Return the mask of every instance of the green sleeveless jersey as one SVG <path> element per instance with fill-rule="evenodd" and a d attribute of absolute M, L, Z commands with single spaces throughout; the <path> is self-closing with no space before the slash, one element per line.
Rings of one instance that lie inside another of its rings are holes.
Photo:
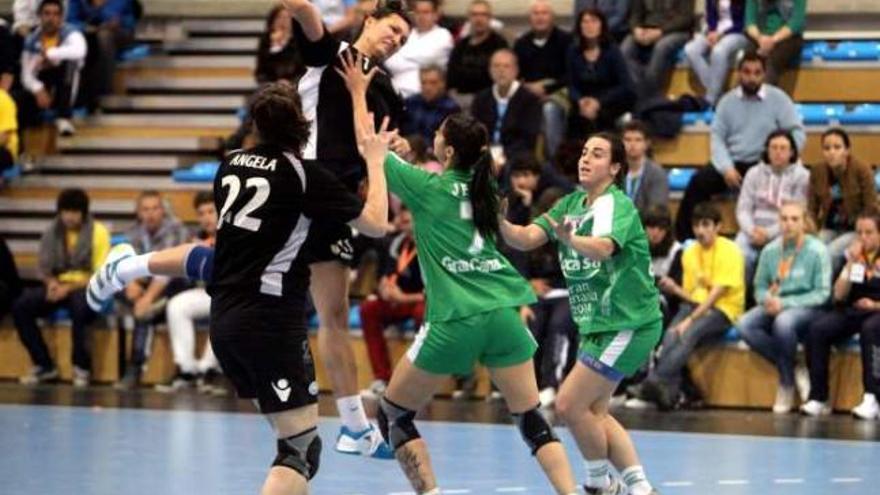
<path fill-rule="evenodd" d="M 389 190 L 400 198 L 412 212 L 414 220 L 414 236 L 418 251 L 418 259 L 425 287 L 427 306 L 425 321 L 432 322 L 454 320 L 501 308 L 531 304 L 537 300 L 530 286 L 497 249 L 494 239 L 483 238 L 474 226 L 469 190 L 471 173 L 448 169 L 441 175 L 433 174 L 409 164 L 390 151 L 384 165 Z"/>
<path fill-rule="evenodd" d="M 605 261 L 594 261 L 582 256 L 569 247 L 559 243 L 559 258 L 568 287 L 573 318 L 582 334 L 623 330 L 637 330 L 662 318 L 659 306 L 659 294 L 654 282 L 648 241 L 637 210 L 631 200 L 613 184 L 590 206 L 586 205 L 587 192 L 576 191 L 560 199 L 548 213 L 557 222 L 573 222 L 576 235 L 609 238 L 618 246 L 615 254 Z M 555 232 L 542 216 L 533 222 L 544 229 L 551 240 L 556 240 Z"/>

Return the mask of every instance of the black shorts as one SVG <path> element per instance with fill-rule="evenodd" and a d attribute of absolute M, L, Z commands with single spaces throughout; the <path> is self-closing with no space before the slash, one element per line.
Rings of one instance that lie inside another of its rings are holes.
<path fill-rule="evenodd" d="M 233 384 L 240 399 L 257 399 L 261 413 L 267 414 L 290 410 L 317 403 L 319 389 L 315 377 L 314 361 L 310 349 L 307 331 L 304 325 L 294 331 L 286 327 L 273 327 L 271 320 L 250 325 L 233 323 L 237 318 L 224 318 L 212 321 L 211 346 L 225 374 Z"/>
<path fill-rule="evenodd" d="M 335 261 L 352 268 L 355 264 L 355 252 L 352 229 L 347 224 L 326 222 L 321 221 L 320 225 L 313 225 L 306 243 L 306 247 L 309 263 Z"/>

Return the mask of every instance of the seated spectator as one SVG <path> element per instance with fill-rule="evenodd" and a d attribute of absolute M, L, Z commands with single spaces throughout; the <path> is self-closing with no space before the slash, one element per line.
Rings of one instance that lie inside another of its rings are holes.
<path fill-rule="evenodd" d="M 37 324 L 37 318 L 47 316 L 60 308 L 66 308 L 70 315 L 72 331 L 73 384 L 77 387 L 84 387 L 89 384 L 91 369 L 91 357 L 88 343 L 87 326 L 95 316 L 86 303 L 85 290 L 92 272 L 101 266 L 110 248 L 110 235 L 106 227 L 92 218 L 89 213 L 89 198 L 82 189 L 64 189 L 57 198 L 57 216 L 40 239 L 38 270 L 42 283 L 39 287 L 26 289 L 14 303 L 12 312 L 18 334 L 34 365 L 32 372 L 20 378 L 21 383 L 30 385 L 53 380 L 58 377 L 58 372 Z"/>
<path fill-rule="evenodd" d="M 880 340 L 880 278 L 875 275 L 880 266 L 880 215 L 872 209 L 858 215 L 856 223 L 857 240 L 851 248 L 851 256 L 834 284 L 833 299 L 839 306 L 812 322 L 809 328 L 806 345 L 810 375 L 810 388 L 809 401 L 801 406 L 801 412 L 810 416 L 828 415 L 831 411 L 829 400 L 829 363 L 832 346 L 847 342 L 853 335 L 858 334 L 862 360 L 863 401 L 852 411 L 855 416 L 864 419 L 876 419 L 880 410 L 876 399 L 878 392 L 878 377 L 874 374 L 878 365 L 875 361 L 880 354 L 878 347 Z"/>
<path fill-rule="evenodd" d="M 430 66 L 446 67 L 455 42 L 450 32 L 446 29 L 437 25 L 438 17 L 437 0 L 417 0 L 413 3 L 413 15 L 414 25 L 406 42 L 396 53 L 383 63 L 392 76 L 392 82 L 394 86 L 405 98 L 419 94 L 421 89 L 420 78 L 420 69 Z"/>
<path fill-rule="evenodd" d="M 0 191 L 4 187 L 4 180 L 2 173 L 13 166 L 17 162 L 19 151 L 19 143 L 17 113 L 17 107 L 13 99 L 5 89 L 0 88 Z"/>
<path fill-rule="evenodd" d="M 573 14 L 576 19 L 581 12 L 587 9 L 593 9 L 602 12 L 608 22 L 609 31 L 615 42 L 619 42 L 623 40 L 630 30 L 629 21 L 630 4 L 632 0 L 575 0 Z"/>
<path fill-rule="evenodd" d="M 567 83 L 566 68 L 566 56 L 572 39 L 570 34 L 556 26 L 552 4 L 547 0 L 533 0 L 529 9 L 529 20 L 530 30 L 519 37 L 513 45 L 521 69 L 520 74 L 526 88 L 541 100 L 544 120 L 545 156 L 552 157 L 565 135 L 567 99 L 563 91 Z"/>
<path fill-rule="evenodd" d="M 738 53 L 749 45 L 748 38 L 743 34 L 745 9 L 745 0 L 705 0 L 705 9 L 706 27 L 704 32 L 696 34 L 684 49 L 690 66 L 705 90 L 704 99 L 713 107 L 725 89 L 731 64 Z"/>
<path fill-rule="evenodd" d="M 429 172 L 436 174 L 442 174 L 444 169 L 442 163 L 435 157 L 430 149 L 427 141 L 421 135 L 411 135 L 406 137 L 409 144 L 409 152 L 405 156 L 405 160 L 410 163 L 424 169 Z"/>
<path fill-rule="evenodd" d="M 505 249 L 506 254 L 524 277 L 528 279 L 538 298 L 537 303 L 521 308 L 520 312 L 524 322 L 529 328 L 538 344 L 534 359 L 535 370 L 541 407 L 548 407 L 554 403 L 557 392 L 562 382 L 575 363 L 579 337 L 578 329 L 572 318 L 568 291 L 560 265 L 557 248 L 549 243 L 536 250 L 527 253 Z M 533 219 L 550 210 L 557 200 L 567 193 L 558 188 L 540 189 L 538 178 L 539 168 L 515 169 L 511 173 L 512 192 L 509 196 L 511 207 L 508 211 L 507 220 L 520 225 L 529 225 Z M 513 207 L 518 203 L 523 205 L 525 192 L 536 199 L 524 216 Z M 537 165 L 533 158 L 532 165 Z"/>
<path fill-rule="evenodd" d="M 516 55 L 510 49 L 502 49 L 494 53 L 490 62 L 490 71 L 493 84 L 490 88 L 481 91 L 474 98 L 471 109 L 472 115 L 485 126 L 490 135 L 490 145 L 497 163 L 502 166 L 508 157 L 521 153 L 535 153 L 538 135 L 541 130 L 541 104 L 537 96 L 522 87 L 521 83 L 517 80 L 519 71 Z"/>
<path fill-rule="evenodd" d="M 805 335 L 809 325 L 824 313 L 823 307 L 828 301 L 831 291 L 831 266 L 826 247 L 819 239 L 806 233 L 806 208 L 804 203 L 797 201 L 785 201 L 779 212 L 781 236 L 768 244 L 761 253 L 754 281 L 755 298 L 757 305 L 743 315 L 737 325 L 741 336 L 751 348 L 775 366 L 779 373 L 779 383 L 772 411 L 778 414 L 788 413 L 793 409 L 795 397 L 795 364 L 798 341 Z"/>
<path fill-rule="evenodd" d="M 402 135 L 408 135 L 417 134 L 424 138 L 428 143 L 433 143 L 434 135 L 444 120 L 450 115 L 460 111 L 460 106 L 446 93 L 446 77 L 442 68 L 435 66 L 431 66 L 420 69 L 420 94 L 411 96 L 404 101 L 406 110 L 401 127 Z"/>
<path fill-rule="evenodd" d="M 164 304 L 168 298 L 181 291 L 185 285 L 182 280 L 174 280 L 163 277 L 153 277 L 130 283 L 124 290 L 124 301 L 130 308 L 135 321 L 131 351 L 131 359 L 121 379 L 116 385 L 119 389 L 129 389 L 137 386 L 149 354 L 148 346 L 151 342 L 152 323 L 156 316 L 164 312 Z M 138 197 L 136 206 L 137 222 L 125 235 L 138 254 L 143 254 L 176 246 L 185 242 L 191 237 L 183 224 L 166 212 L 163 199 L 160 193 L 154 190 L 144 190 Z"/>
<path fill-rule="evenodd" d="M 12 304 L 19 296 L 22 290 L 22 282 L 18 273 L 14 258 L 4 238 L 0 235 L 0 319 L 11 309 Z"/>
<path fill-rule="evenodd" d="M 261 34 L 258 45 L 255 78 L 258 84 L 263 84 L 280 80 L 296 81 L 305 71 L 305 66 L 296 47 L 294 38 L 292 34 L 292 19 L 290 13 L 284 6 L 279 4 L 273 7 L 267 16 L 265 31 Z"/>
<path fill-rule="evenodd" d="M 208 319 L 210 315 L 211 299 L 204 287 L 200 286 L 183 291 L 169 299 L 166 309 L 166 318 L 173 356 L 176 367 L 176 374 L 168 384 L 157 386 L 160 391 L 175 391 L 186 388 L 193 388 L 197 385 L 200 392 L 211 392 L 215 390 L 217 378 L 221 371 L 209 341 L 207 342 L 200 358 L 195 358 L 195 322 Z M 200 230 L 195 238 L 190 240 L 212 247 L 215 242 L 218 219 L 213 193 L 209 191 L 201 191 L 194 197 L 194 207 L 197 213 Z"/>
<path fill-rule="evenodd" d="M 633 202 L 638 210 L 642 212 L 657 206 L 664 206 L 668 204 L 669 196 L 668 178 L 664 169 L 647 155 L 651 142 L 647 128 L 643 123 L 637 120 L 633 120 L 624 125 L 622 132 L 622 139 L 625 146 L 628 164 L 628 172 L 625 182 L 625 191 L 627 195 Z"/>
<path fill-rule="evenodd" d="M 682 285 L 682 245 L 674 237 L 671 214 L 665 205 L 655 205 L 643 212 L 642 220 L 649 243 L 653 274 L 660 291 L 661 308 L 664 318 L 664 323 L 667 327 L 672 318 L 678 311 L 680 300 L 676 295 L 668 290 L 673 285 L 659 283 L 665 278 L 669 278 L 678 285 Z"/>
<path fill-rule="evenodd" d="M 695 0 L 668 0 L 661 2 L 650 0 L 632 0 L 629 21 L 631 32 L 622 43 L 621 48 L 631 72 L 640 100 L 659 95 L 662 91 L 662 87 L 674 66 L 677 52 L 683 47 L 690 37 L 694 23 Z"/>
<path fill-rule="evenodd" d="M 375 380 L 368 390 L 361 393 L 377 397 L 381 396 L 390 380 L 392 368 L 384 335 L 385 328 L 392 324 L 414 319 L 418 327 L 424 318 L 425 306 L 424 289 L 417 257 L 417 248 L 413 236 L 411 212 L 404 207 L 395 219 L 398 234 L 393 237 L 382 252 L 382 273 L 377 294 L 371 296 L 361 304 L 360 311 L 363 334 Z"/>
<path fill-rule="evenodd" d="M 806 15 L 806 0 L 746 0 L 745 24 L 748 37 L 758 54 L 768 59 L 767 70 L 767 81 L 771 84 L 777 85 L 784 70 L 791 67 L 799 62 L 803 43 L 803 34 Z"/>
<path fill-rule="evenodd" d="M 635 102 L 635 90 L 624 58 L 617 46 L 613 43 L 607 30 L 607 23 L 602 13 L 596 10 L 587 9 L 580 13 L 575 24 L 578 28 L 577 41 L 570 46 L 567 58 L 567 69 L 570 106 L 568 133 L 569 137 L 578 139 L 599 131 L 614 129 L 616 120 L 626 112 L 631 110 Z"/>
<path fill-rule="evenodd" d="M 796 143 L 791 133 L 785 130 L 778 130 L 771 133 L 765 140 L 765 148 L 761 162 L 746 173 L 736 205 L 736 215 L 739 231 L 735 240 L 744 255 L 746 264 L 746 280 L 750 282 L 753 278 L 755 264 L 762 248 L 779 235 L 781 229 L 780 222 L 780 209 L 782 204 L 787 201 L 807 202 L 810 173 L 800 162 Z"/>
<path fill-rule="evenodd" d="M 67 23 L 85 33 L 88 47 L 88 52 L 83 70 L 82 89 L 79 96 L 85 107 L 91 111 L 97 108 L 100 97 L 111 94 L 116 65 L 117 54 L 134 40 L 135 17 L 132 0 L 69 0 Z"/>
<path fill-rule="evenodd" d="M 824 132 L 821 138 L 823 161 L 812 166 L 810 172 L 809 203 L 809 213 L 815 221 L 821 239 L 827 243 L 835 272 L 842 266 L 846 249 L 856 237 L 855 231 L 855 219 L 859 213 L 877 206 L 877 195 L 872 167 L 852 156 L 849 136 L 843 129 L 833 128 Z"/>
<path fill-rule="evenodd" d="M 743 311 L 745 294 L 743 257 L 735 243 L 719 235 L 721 224 L 721 213 L 714 204 L 704 203 L 694 209 L 693 218 L 697 241 L 685 249 L 682 256 L 683 282 L 681 286 L 668 276 L 661 279 L 660 285 L 664 292 L 677 296 L 682 302 L 678 312 L 666 332 L 661 345 L 662 349 L 655 367 L 639 388 L 637 396 L 642 400 L 656 403 L 663 410 L 675 407 L 678 402 L 681 387 L 682 373 L 686 368 L 688 359 L 696 348 L 709 344 L 721 338 Z"/>
<path fill-rule="evenodd" d="M 714 195 L 739 189 L 746 172 L 760 160 L 767 137 L 771 132 L 780 129 L 791 132 L 797 145 L 797 151 L 802 150 L 806 140 L 806 135 L 801 117 L 790 97 L 781 89 L 764 83 L 765 60 L 754 52 L 747 52 L 738 64 L 738 87 L 725 94 L 718 103 L 711 126 L 710 135 L 711 167 L 702 167 L 689 182 L 680 205 L 676 221 L 677 238 L 683 240 L 693 237 L 691 214 L 694 205 L 711 200 Z"/>
<path fill-rule="evenodd" d="M 455 98 L 465 96 L 462 101 L 469 98 L 469 96 L 492 86 L 492 80 L 489 73 L 489 63 L 491 57 L 497 50 L 508 47 L 507 41 L 499 34 L 492 30 L 490 23 L 492 19 L 492 6 L 487 0 L 472 0 L 469 9 L 469 21 L 471 25 L 470 34 L 457 42 L 450 55 L 447 70 L 448 77 L 447 81 L 449 89 L 455 92 Z"/>
<path fill-rule="evenodd" d="M 40 26 L 33 31 L 25 40 L 21 63 L 22 83 L 27 92 L 21 106 L 19 115 L 29 120 L 21 122 L 30 126 L 39 125 L 42 111 L 53 110 L 56 114 L 55 124 L 59 134 L 63 136 L 71 136 L 76 130 L 70 121 L 80 74 L 87 52 L 85 37 L 72 26 L 63 22 L 64 17 L 61 0 L 42 0 L 39 9 Z"/>

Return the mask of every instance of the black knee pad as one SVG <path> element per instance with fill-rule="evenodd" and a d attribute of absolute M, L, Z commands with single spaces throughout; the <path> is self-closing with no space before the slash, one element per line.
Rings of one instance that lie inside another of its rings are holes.
<path fill-rule="evenodd" d="M 538 407 L 526 412 L 518 414 L 513 414 L 514 421 L 519 429 L 522 437 L 531 450 L 532 455 L 535 455 L 538 450 L 545 445 L 552 442 L 559 442 L 559 438 L 556 435 L 552 427 L 546 420 L 540 412 Z"/>
<path fill-rule="evenodd" d="M 309 430 L 294 436 L 278 440 L 277 445 L 278 453 L 272 465 L 286 467 L 295 470 L 308 480 L 312 479 L 319 469 L 322 442 L 315 427 Z"/>
<path fill-rule="evenodd" d="M 420 434 L 414 424 L 414 419 L 416 412 L 399 406 L 383 397 L 380 400 L 377 418 L 380 430 L 384 438 L 392 447 L 396 451 L 398 448 L 411 441 L 421 438 Z"/>

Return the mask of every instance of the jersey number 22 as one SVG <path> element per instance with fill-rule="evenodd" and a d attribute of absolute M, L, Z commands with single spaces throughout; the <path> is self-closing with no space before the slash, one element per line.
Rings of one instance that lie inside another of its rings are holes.
<path fill-rule="evenodd" d="M 249 216 L 262 206 L 268 199 L 270 195 L 270 183 L 264 177 L 250 177 L 245 182 L 245 189 L 256 189 L 253 196 L 234 216 L 231 222 L 234 226 L 254 232 L 259 230 L 261 223 L 260 219 Z M 221 210 L 218 225 L 218 229 L 222 227 L 225 222 L 229 223 L 229 216 L 233 215 L 229 211 L 241 192 L 241 181 L 236 175 L 226 175 L 221 180 L 221 186 L 230 189 Z"/>

